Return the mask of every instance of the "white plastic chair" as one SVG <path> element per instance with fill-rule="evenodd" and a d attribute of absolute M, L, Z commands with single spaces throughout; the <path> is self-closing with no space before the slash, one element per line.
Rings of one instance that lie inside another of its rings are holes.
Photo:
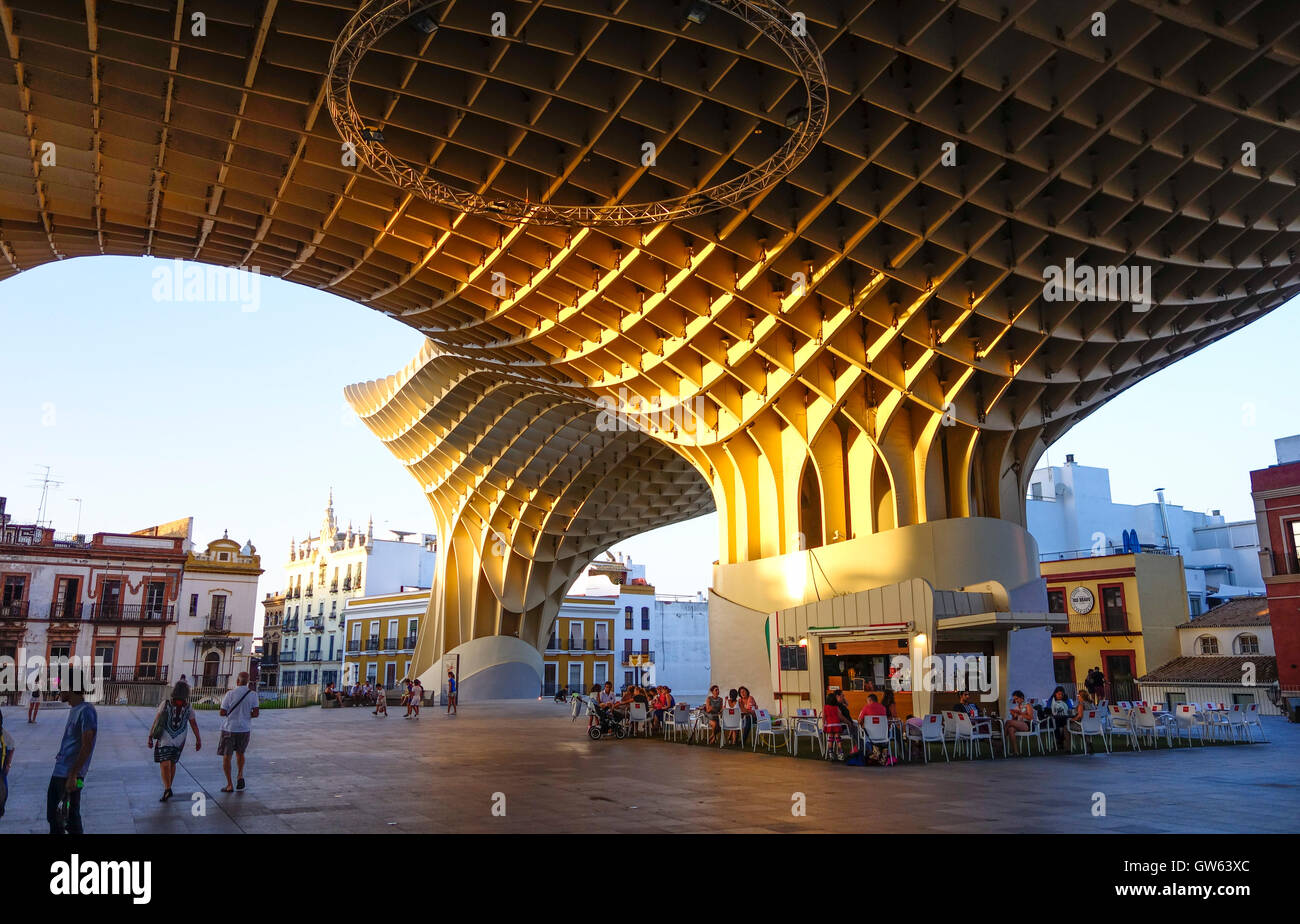
<path fill-rule="evenodd" d="M 1247 729 L 1249 739 L 1253 741 L 1253 733 L 1249 730 L 1258 727 L 1262 742 L 1267 743 L 1267 739 L 1262 724 L 1258 703 L 1251 703 L 1246 706 L 1244 719 Z"/>
<path fill-rule="evenodd" d="M 894 738 L 891 734 L 887 717 L 878 715 L 868 715 L 862 717 L 860 725 L 862 731 L 864 752 L 868 747 L 881 746 L 886 747 L 890 756 L 896 758 Z"/>
<path fill-rule="evenodd" d="M 1198 710 L 1195 704 L 1185 703 L 1179 704 L 1175 713 L 1176 726 L 1180 739 L 1185 734 L 1191 746 L 1194 730 L 1199 730 L 1201 743 L 1204 746 L 1208 728 L 1206 720 Z"/>
<path fill-rule="evenodd" d="M 1223 713 L 1225 729 L 1231 740 L 1250 744 L 1250 734 L 1246 720 L 1246 712 L 1241 705 L 1235 704 Z"/>
<path fill-rule="evenodd" d="M 647 706 L 642 703 L 629 703 L 628 720 L 631 726 L 633 734 L 639 730 L 647 735 L 649 734 L 648 713 Z"/>
<path fill-rule="evenodd" d="M 949 760 L 943 726 L 943 716 L 936 714 L 930 714 L 922 717 L 919 737 L 922 747 L 924 762 L 928 764 L 928 745 L 932 743 L 940 743 L 945 757 L 945 762 Z M 910 735 L 915 735 L 915 726 L 908 726 Z"/>
<path fill-rule="evenodd" d="M 756 715 L 752 745 L 752 750 L 756 750 L 760 740 L 766 737 L 769 741 L 771 752 L 775 754 L 777 737 L 781 737 L 782 745 L 788 749 L 788 730 L 783 720 L 772 716 L 766 710 L 758 709 Z"/>
<path fill-rule="evenodd" d="M 1069 720 L 1068 729 L 1071 736 L 1071 753 L 1073 753 L 1073 743 L 1076 736 L 1081 738 L 1084 756 L 1088 754 L 1088 747 L 1087 742 L 1090 737 L 1101 737 L 1107 753 L 1111 751 L 1105 728 L 1099 710 L 1094 709 L 1085 711 L 1079 721 Z"/>
<path fill-rule="evenodd" d="M 960 749 L 964 742 L 967 755 L 969 759 L 974 759 L 977 742 L 983 741 L 988 742 L 991 757 L 996 757 L 992 745 L 992 738 L 988 723 L 981 723 L 977 728 L 966 711 L 959 711 L 954 714 L 955 722 L 955 748 L 960 754 Z"/>
<path fill-rule="evenodd" d="M 823 742 L 815 711 L 808 708 L 799 708 L 793 718 L 792 733 L 789 739 L 791 751 L 797 757 L 800 738 L 809 738 L 816 744 L 815 750 L 819 748 L 825 753 Z"/>
<path fill-rule="evenodd" d="M 1134 736 L 1149 739 L 1152 747 L 1158 747 L 1158 741 L 1163 736 L 1168 742 L 1170 747 L 1174 747 L 1172 737 L 1173 730 L 1169 724 L 1159 721 L 1153 711 L 1145 705 L 1137 705 L 1131 716 L 1131 725 Z"/>
<path fill-rule="evenodd" d="M 1109 706 L 1109 724 L 1112 739 L 1117 734 L 1128 739 L 1133 749 L 1140 750 L 1138 739 L 1132 720 L 1132 711 L 1131 704 L 1121 703 Z"/>
<path fill-rule="evenodd" d="M 576 693 L 572 695 L 571 722 L 576 722 L 576 720 L 583 711 L 581 707 L 584 703 L 586 698 L 581 693 Z"/>
<path fill-rule="evenodd" d="M 742 712 L 739 707 L 724 707 L 720 715 L 719 748 L 725 747 L 729 732 L 737 732 L 740 743 L 743 748 L 743 742 L 738 734 L 743 731 L 743 721 Z"/>
<path fill-rule="evenodd" d="M 664 724 L 664 737 L 667 741 L 671 732 L 674 741 L 678 740 L 679 735 L 684 734 L 689 738 L 692 731 L 691 720 L 691 710 L 689 705 L 684 703 L 678 703 L 670 710 L 665 713 Z"/>

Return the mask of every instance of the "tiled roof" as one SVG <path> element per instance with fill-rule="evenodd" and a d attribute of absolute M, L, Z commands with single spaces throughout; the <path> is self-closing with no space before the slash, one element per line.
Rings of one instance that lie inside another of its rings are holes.
<path fill-rule="evenodd" d="M 1264 626 L 1271 625 L 1267 597 L 1247 597 L 1237 599 L 1224 603 L 1185 623 L 1181 627 L 1205 628 L 1216 627 L 1251 626 Z"/>
<path fill-rule="evenodd" d="M 1138 679 L 1138 683 L 1171 683 L 1175 682 L 1217 684 L 1228 686 L 1240 685 L 1244 676 L 1243 665 L 1249 662 L 1255 665 L 1255 685 L 1266 686 L 1278 680 L 1277 663 L 1275 656 L 1247 655 L 1243 656 L 1189 656 L 1176 658 Z"/>

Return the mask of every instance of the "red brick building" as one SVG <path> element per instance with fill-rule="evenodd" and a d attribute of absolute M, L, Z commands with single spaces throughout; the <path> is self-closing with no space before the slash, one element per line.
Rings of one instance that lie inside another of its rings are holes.
<path fill-rule="evenodd" d="M 1300 691 L 1300 435 L 1276 440 L 1278 464 L 1250 473 L 1261 547 L 1261 568 L 1267 590 L 1280 686 L 1283 691 Z"/>

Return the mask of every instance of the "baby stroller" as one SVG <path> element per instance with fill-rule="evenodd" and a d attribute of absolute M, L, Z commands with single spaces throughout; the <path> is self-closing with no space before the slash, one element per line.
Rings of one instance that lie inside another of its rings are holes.
<path fill-rule="evenodd" d="M 628 724 L 625 718 L 616 714 L 608 707 L 600 707 L 594 701 L 587 699 L 588 716 L 595 720 L 589 725 L 588 734 L 592 740 L 600 740 L 602 736 L 612 734 L 619 739 L 625 739 L 629 732 Z"/>

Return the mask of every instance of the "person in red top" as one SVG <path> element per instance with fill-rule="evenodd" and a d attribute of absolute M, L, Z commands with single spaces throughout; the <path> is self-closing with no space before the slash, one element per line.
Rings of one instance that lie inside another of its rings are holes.
<path fill-rule="evenodd" d="M 844 730 L 843 719 L 838 700 L 838 692 L 829 692 L 826 697 L 823 713 L 823 721 L 828 757 L 833 754 L 835 759 L 843 759 L 841 739 Z"/>
<path fill-rule="evenodd" d="M 858 717 L 860 723 L 864 721 L 864 717 L 869 716 L 877 716 L 888 717 L 888 709 L 878 701 L 877 697 L 874 693 L 869 695 L 867 703 L 864 705 Z"/>

